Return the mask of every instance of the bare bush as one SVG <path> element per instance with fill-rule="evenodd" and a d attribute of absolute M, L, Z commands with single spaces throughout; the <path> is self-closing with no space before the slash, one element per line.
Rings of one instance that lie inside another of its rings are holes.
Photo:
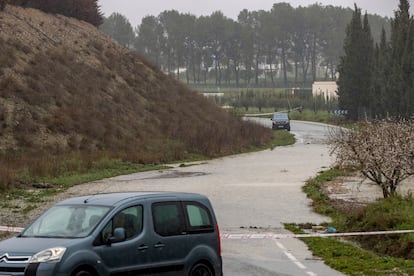
<path fill-rule="evenodd" d="M 331 134 L 330 141 L 331 153 L 336 155 L 336 160 L 340 166 L 360 171 L 366 177 L 377 184 L 382 188 L 384 198 L 396 195 L 396 190 L 399 184 L 405 179 L 414 174 L 414 121 L 401 120 L 399 121 L 377 121 L 361 123 L 356 130 L 348 130 L 340 129 Z"/>

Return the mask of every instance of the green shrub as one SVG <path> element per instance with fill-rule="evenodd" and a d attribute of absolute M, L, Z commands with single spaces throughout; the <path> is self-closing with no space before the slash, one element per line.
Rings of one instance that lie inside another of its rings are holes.
<path fill-rule="evenodd" d="M 401 230 L 409 230 L 414 229 L 414 199 L 410 196 L 404 197 L 397 196 L 369 204 L 359 212 L 347 214 L 346 226 L 348 231 L 361 231 L 365 232 L 374 231 Z M 356 240 L 366 248 L 372 248 L 376 252 L 382 255 L 387 255 L 397 257 L 401 257 L 409 259 L 414 259 L 414 234 L 404 234 L 402 235 L 372 236 L 361 237 Z"/>

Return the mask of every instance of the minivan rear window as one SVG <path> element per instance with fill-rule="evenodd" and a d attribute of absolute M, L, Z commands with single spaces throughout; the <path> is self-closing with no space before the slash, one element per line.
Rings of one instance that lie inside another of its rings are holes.
<path fill-rule="evenodd" d="M 152 210 L 155 232 L 162 236 L 182 235 L 184 233 L 194 234 L 208 232 L 214 232 L 215 228 L 213 224 L 212 215 L 207 207 L 198 202 L 188 201 L 183 202 L 165 202 L 153 203 Z"/>
<path fill-rule="evenodd" d="M 181 235 L 185 230 L 185 224 L 181 209 L 179 202 L 163 202 L 161 203 L 157 203 L 153 204 L 152 209 L 154 223 L 155 232 L 162 236 L 166 236 Z"/>

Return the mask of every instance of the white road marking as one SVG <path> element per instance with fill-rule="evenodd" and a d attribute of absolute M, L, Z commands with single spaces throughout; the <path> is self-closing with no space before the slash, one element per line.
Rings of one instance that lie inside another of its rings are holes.
<path fill-rule="evenodd" d="M 0 226 L 0 232 L 14 232 L 18 233 L 22 231 L 23 231 L 24 228 L 16 227 L 4 226 Z"/>
<path fill-rule="evenodd" d="M 307 267 L 298 260 L 293 254 L 289 252 L 283 244 L 276 240 L 274 240 L 275 244 L 282 250 L 283 254 L 284 254 L 297 266 L 301 269 L 305 271 L 307 275 L 312 276 L 316 276 L 318 275 L 313 272 L 309 271 L 306 271 L 307 269 Z"/>
<path fill-rule="evenodd" d="M 283 244 L 282 244 L 278 241 L 275 240 L 276 245 L 281 249 L 281 250 L 286 251 L 286 249 Z"/>
<path fill-rule="evenodd" d="M 301 269 L 306 270 L 306 266 L 304 265 L 299 261 L 298 261 L 294 255 L 290 253 L 285 251 L 284 254 L 296 265 Z"/>

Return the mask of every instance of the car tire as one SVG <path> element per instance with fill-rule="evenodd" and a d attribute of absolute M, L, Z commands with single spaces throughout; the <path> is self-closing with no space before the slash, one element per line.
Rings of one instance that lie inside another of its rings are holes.
<path fill-rule="evenodd" d="M 85 270 L 79 270 L 72 274 L 74 276 L 92 276 L 94 275 L 90 272 Z"/>
<path fill-rule="evenodd" d="M 201 263 L 197 263 L 199 264 L 194 265 L 191 270 L 189 274 L 189 276 L 212 276 L 214 275 L 211 269 L 208 265 Z"/>

